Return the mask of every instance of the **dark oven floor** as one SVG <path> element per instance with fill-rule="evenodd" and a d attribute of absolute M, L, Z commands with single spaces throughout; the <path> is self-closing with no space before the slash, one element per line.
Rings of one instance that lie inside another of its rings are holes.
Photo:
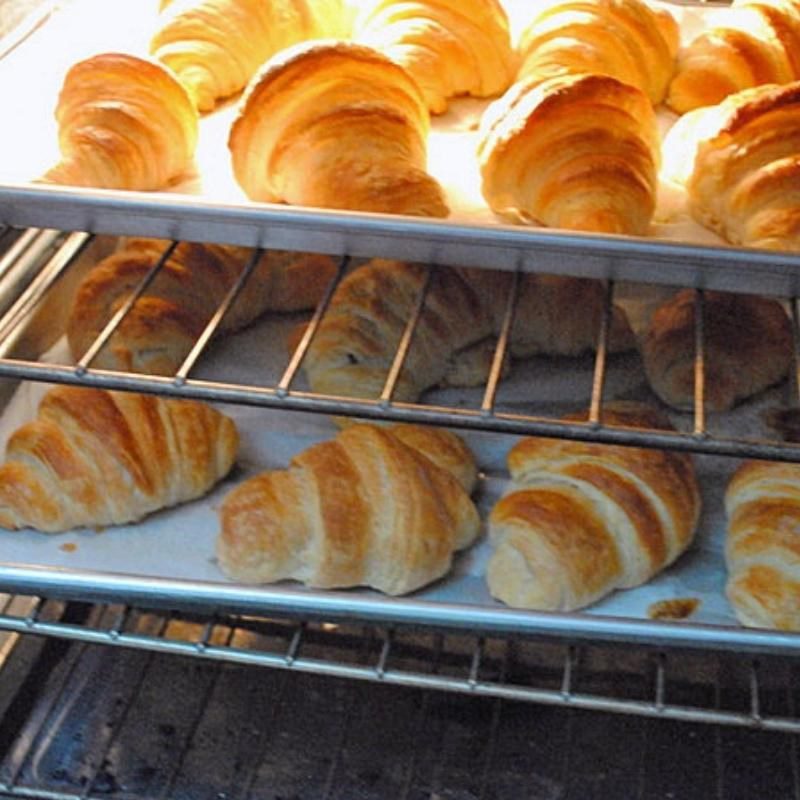
<path fill-rule="evenodd" d="M 22 635 L 0 668 L 0 784 L 2 797 L 230 800 L 492 800 L 637 800 L 711 798 L 789 800 L 799 799 L 797 735 L 687 723 L 430 691 L 119 648 Z M 700 681 L 679 687 L 686 700 L 714 690 Z M 800 691 L 789 688 L 794 704 Z"/>

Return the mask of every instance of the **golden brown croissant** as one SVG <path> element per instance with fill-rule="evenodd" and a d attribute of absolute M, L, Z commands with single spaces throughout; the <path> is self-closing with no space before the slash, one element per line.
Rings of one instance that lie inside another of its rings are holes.
<path fill-rule="evenodd" d="M 124 318 L 114 334 L 92 363 L 93 367 L 159 374 L 172 374 L 177 370 L 243 270 L 253 253 L 250 249 L 229 246 L 180 242 L 157 275 Z M 336 269 L 333 261 L 329 256 L 279 251 L 266 251 L 216 331 L 223 334 L 239 330 L 267 311 L 289 312 L 312 308 L 321 298 Z M 76 359 L 81 357 L 146 275 L 158 262 L 165 250 L 165 243 L 152 240 L 129 240 L 122 249 L 100 261 L 91 269 L 78 288 L 67 328 L 70 349 Z"/>
<path fill-rule="evenodd" d="M 429 109 L 433 113 L 444 113 L 449 98 L 466 95 L 487 97 L 501 94 L 514 79 L 515 63 L 505 11 L 497 0 L 368 0 L 356 20 L 354 34 L 357 40 L 371 46 L 387 55 L 405 68 L 421 88 Z"/>
<path fill-rule="evenodd" d="M 164 14 L 159 28 L 150 41 L 150 53 L 171 68 L 187 89 L 201 112 L 213 109 L 217 101 L 233 95 L 242 90 L 264 61 L 288 46 L 311 39 L 344 37 L 348 33 L 342 0 L 175 0 Z"/>
<path fill-rule="evenodd" d="M 788 463 L 749 461 L 742 464 L 734 474 L 726 490 L 725 505 L 728 518 L 726 548 L 727 575 L 726 594 L 740 622 L 747 626 L 800 631 L 800 466 Z"/>
<path fill-rule="evenodd" d="M 598 232 L 646 235 L 655 206 L 660 145 L 655 113 L 645 93 L 606 75 L 560 75 L 543 81 L 533 77 L 515 84 L 503 97 L 492 103 L 482 117 L 478 153 L 483 195 L 492 210 L 551 227 Z"/>
<path fill-rule="evenodd" d="M 522 62 L 517 79 L 535 78 L 542 79 L 565 74 L 595 74 L 608 75 L 642 90 L 654 105 L 662 102 L 674 70 L 679 38 L 678 24 L 668 11 L 654 8 L 640 0 L 548 0 L 535 4 L 535 14 L 522 33 L 518 46 Z"/>
<path fill-rule="evenodd" d="M 700 497 L 691 456 L 676 452 L 544 438 L 528 437 L 519 441 L 508 454 L 508 464 L 514 486 L 491 510 L 488 535 L 495 546 L 487 568 L 487 582 L 492 595 L 513 607 L 567 611 L 587 606 L 614 590 L 641 585 L 675 560 L 691 543 L 699 516 Z M 638 404 L 625 404 L 609 409 L 603 421 L 628 427 L 670 428 L 665 416 Z"/>
<path fill-rule="evenodd" d="M 47 532 L 58 532 L 80 526 L 116 525 L 136 521 L 155 511 L 202 496 L 229 472 L 236 455 L 239 439 L 233 421 L 204 403 L 88 388 L 56 386 L 40 402 L 37 419 L 15 430 L 7 444 L 6 461 L 0 468 L 0 527 L 13 529 L 30 527 Z"/>
<path fill-rule="evenodd" d="M 374 399 L 379 397 L 404 330 L 425 281 L 425 267 L 400 262 L 375 260 L 353 271 L 340 284 L 304 359 L 304 370 L 314 392 Z M 438 266 L 433 269 L 423 311 L 407 359 L 393 394 L 395 400 L 415 401 L 427 389 L 440 385 L 470 386 L 485 381 L 494 347 L 474 350 L 498 334 L 512 277 L 510 273 Z M 512 355 L 523 357 L 538 353 L 554 355 L 578 355 L 595 347 L 603 310 L 604 293 L 600 284 L 591 280 L 530 274 L 523 276 L 510 341 Z M 624 314 L 616 308 L 611 338 L 613 350 L 627 349 L 634 342 Z"/>
<path fill-rule="evenodd" d="M 454 551 L 469 546 L 479 533 L 478 512 L 469 497 L 471 485 L 464 487 L 450 471 L 434 463 L 425 453 L 446 451 L 474 477 L 473 455 L 455 435 L 439 429 L 420 430 L 407 439 L 397 435 L 397 429 L 360 424 L 348 427 L 335 438 L 313 446 L 293 458 L 288 469 L 262 473 L 242 483 L 226 496 L 220 510 L 221 529 L 216 546 L 220 568 L 234 580 L 262 583 L 291 578 L 316 587 L 369 586 L 392 595 L 408 593 L 443 576 L 450 568 Z M 416 450 L 424 438 L 430 443 Z"/>
<path fill-rule="evenodd" d="M 706 409 L 722 411 L 784 379 L 788 373 L 792 358 L 792 335 L 789 317 L 777 299 L 718 292 L 705 292 L 703 320 L 705 381 L 704 398 Z M 695 337 L 695 292 L 684 289 L 656 309 L 643 338 L 641 351 L 646 374 L 651 387 L 661 400 L 674 408 L 691 409 L 694 403 Z"/>
<path fill-rule="evenodd" d="M 148 191 L 163 188 L 189 171 L 192 167 L 198 132 L 197 113 L 186 92 L 171 72 L 156 62 L 121 53 L 103 53 L 75 64 L 68 72 L 59 95 L 56 112 L 61 160 L 42 177 L 43 182 L 100 188 Z"/>
<path fill-rule="evenodd" d="M 785 84 L 800 79 L 800 0 L 734 0 L 731 7 L 708 28 L 699 34 L 679 55 L 677 71 L 669 88 L 667 102 L 677 112 L 681 114 L 696 108 L 718 104 L 729 95 L 762 84 Z"/>
<path fill-rule="evenodd" d="M 800 81 L 781 86 L 761 86 L 731 95 L 718 105 L 689 112 L 677 122 L 664 141 L 665 153 L 677 152 L 665 162 L 683 160 L 687 167 L 683 173 L 677 170 L 675 183 L 685 183 L 690 213 L 698 222 L 719 234 L 732 244 L 768 249 L 800 251 Z"/>
<path fill-rule="evenodd" d="M 441 217 L 449 213 L 441 187 L 425 170 L 429 115 L 419 89 L 405 70 L 372 48 L 347 42 L 326 42 L 292 48 L 269 62 L 249 85 L 228 138 L 235 177 L 247 195 L 253 200 L 342 209 Z"/>

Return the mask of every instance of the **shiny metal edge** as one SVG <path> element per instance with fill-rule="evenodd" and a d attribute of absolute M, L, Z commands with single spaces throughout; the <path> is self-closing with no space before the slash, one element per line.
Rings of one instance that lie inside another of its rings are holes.
<path fill-rule="evenodd" d="M 665 240 L 571 232 L 506 225 L 470 225 L 441 220 L 281 206 L 254 203 L 222 204 L 187 195 L 128 192 L 22 184 L 0 184 L 0 224 L 57 228 L 61 230 L 236 244 L 244 246 L 315 252 L 360 257 L 387 257 L 414 261 L 544 273 L 788 296 L 800 295 L 800 254 L 682 243 Z"/>
<path fill-rule="evenodd" d="M 377 595 L 373 597 L 338 591 L 317 591 L 292 587 L 242 585 L 229 583 L 134 576 L 113 573 L 0 563 L 0 592 L 34 594 L 58 599 L 131 604 L 179 610 L 291 617 L 295 618 L 405 625 L 435 629 L 467 630 L 471 633 L 528 636 L 625 643 L 641 645 L 786 655 L 800 655 L 800 633 L 681 622 L 652 621 L 587 614 L 524 611 L 501 606 L 493 607 Z"/>

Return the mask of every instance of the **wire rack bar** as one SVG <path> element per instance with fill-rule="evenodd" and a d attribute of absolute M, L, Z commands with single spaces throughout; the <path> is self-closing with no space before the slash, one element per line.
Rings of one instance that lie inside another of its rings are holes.
<path fill-rule="evenodd" d="M 284 394 L 273 387 L 260 387 L 201 380 L 177 382 L 173 379 L 100 370 L 82 372 L 74 367 L 42 363 L 23 359 L 0 358 L 0 375 L 25 380 L 63 383 L 202 400 L 337 415 L 456 427 L 521 435 L 536 435 L 701 453 L 794 462 L 800 461 L 800 446 L 790 443 L 695 435 L 681 432 L 671 432 L 559 420 L 535 415 L 497 411 L 488 415 L 477 409 L 428 405 L 395 401 L 388 407 L 375 400 L 363 400 L 297 391 Z"/>
<path fill-rule="evenodd" d="M 237 279 L 227 293 L 218 309 L 214 313 L 176 373 L 175 380 L 179 382 L 184 381 L 219 329 L 225 316 L 236 301 L 264 255 L 264 249 L 256 248 L 252 253 Z"/>
<path fill-rule="evenodd" d="M 630 698 L 580 690 L 576 682 L 577 652 L 575 645 L 565 647 L 559 686 L 539 686 L 507 681 L 505 670 L 486 678 L 485 653 L 490 640 L 483 636 L 475 635 L 460 674 L 443 674 L 433 666 L 442 660 L 442 652 L 436 653 L 436 645 L 426 645 L 426 672 L 395 665 L 399 629 L 378 628 L 380 647 L 372 663 L 352 663 L 327 654 L 323 657 L 303 655 L 309 624 L 303 620 L 292 627 L 282 626 L 286 634 L 284 647 L 266 650 L 232 644 L 242 620 L 236 617 L 207 620 L 200 638 L 166 635 L 169 616 L 165 616 L 154 634 L 125 629 L 138 612 L 127 606 L 105 627 L 96 621 L 104 615 L 97 613 L 94 621 L 78 625 L 49 620 L 38 620 L 32 615 L 1 618 L 3 627 L 25 633 L 57 637 L 78 642 L 203 659 L 221 663 L 246 665 L 362 681 L 380 682 L 405 687 L 633 715 L 670 720 L 753 728 L 769 731 L 800 733 L 800 718 L 765 713 L 760 697 L 759 662 L 752 657 L 739 657 L 748 670 L 749 701 L 744 711 L 705 706 L 694 706 L 670 702 L 666 656 L 663 651 L 658 654 L 651 698 Z M 7 791 L 16 783 L 18 771 L 0 790 Z M 336 625 L 325 636 L 338 637 Z M 506 642 L 508 646 L 512 640 L 493 639 L 494 644 Z M 224 634 L 221 639 L 213 634 L 217 631 Z M 600 646 L 582 645 L 584 650 Z"/>
<path fill-rule="evenodd" d="M 509 349 L 509 345 L 518 301 L 521 281 L 521 273 L 515 270 L 507 296 L 496 347 L 493 356 L 481 406 L 481 412 L 489 416 L 494 412 L 496 396 Z"/>
<path fill-rule="evenodd" d="M 77 371 L 82 372 L 86 371 L 111 338 L 122 322 L 126 318 L 140 298 L 155 279 L 171 256 L 179 242 L 173 241 L 164 251 L 157 261 L 146 273 L 122 305 L 107 322 L 103 329 L 86 352 L 81 357 L 78 362 Z"/>

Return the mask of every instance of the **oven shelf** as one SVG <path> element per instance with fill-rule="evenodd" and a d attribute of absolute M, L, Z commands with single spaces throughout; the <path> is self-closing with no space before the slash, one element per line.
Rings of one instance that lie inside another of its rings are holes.
<path fill-rule="evenodd" d="M 794 659 L 689 651 L 644 646 L 627 647 L 533 637 L 480 636 L 468 633 L 422 632 L 411 627 L 345 624 L 232 615 L 192 615 L 120 604 L 87 605 L 85 616 L 64 621 L 65 602 L 36 596 L 0 595 L 0 630 L 8 634 L 47 637 L 94 645 L 172 655 L 209 661 L 458 694 L 675 721 L 748 728 L 781 733 L 800 733 L 800 715 L 797 710 L 800 665 Z M 13 791 L 14 778 L 0 779 L 0 791 Z"/>

